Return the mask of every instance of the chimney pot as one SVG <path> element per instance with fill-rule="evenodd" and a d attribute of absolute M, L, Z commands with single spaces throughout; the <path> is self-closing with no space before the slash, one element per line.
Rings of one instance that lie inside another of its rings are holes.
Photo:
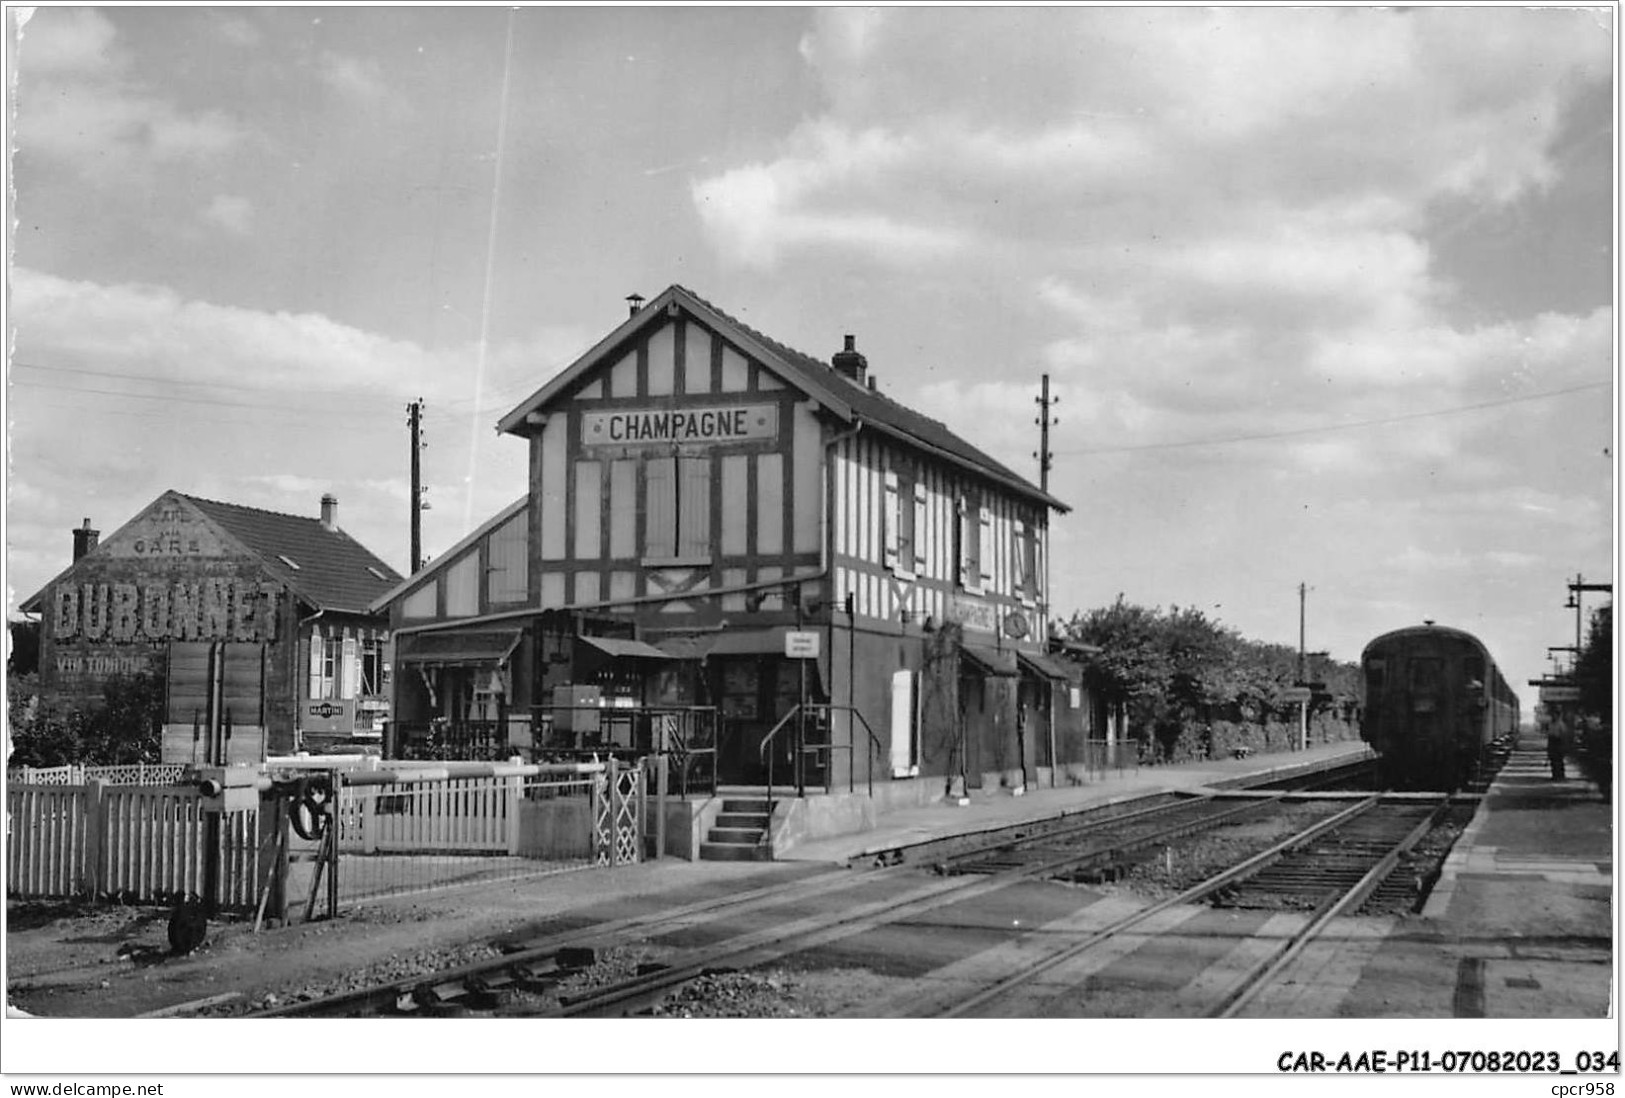
<path fill-rule="evenodd" d="M 645 300 L 643 296 L 637 293 L 629 294 L 625 299 L 629 307 L 629 316 L 636 316 L 640 310 Z"/>
<path fill-rule="evenodd" d="M 860 385 L 864 384 L 867 362 L 866 357 L 855 350 L 855 335 L 847 334 L 844 338 L 844 349 L 833 356 L 831 362 L 832 366 L 839 374 Z"/>
<path fill-rule="evenodd" d="M 73 553 L 72 560 L 76 562 L 96 548 L 99 540 L 99 530 L 92 529 L 90 517 L 84 517 L 81 528 L 73 530 Z"/>
<path fill-rule="evenodd" d="M 320 513 L 322 527 L 329 531 L 337 531 L 336 514 L 338 501 L 334 495 L 329 493 L 322 496 Z"/>

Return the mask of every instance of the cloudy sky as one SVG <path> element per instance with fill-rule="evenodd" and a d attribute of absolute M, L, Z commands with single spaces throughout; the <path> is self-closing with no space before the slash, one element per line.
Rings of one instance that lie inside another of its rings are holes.
<path fill-rule="evenodd" d="M 1075 509 L 1053 525 L 1053 601 L 1062 615 L 1114 600 L 1198 607 L 1255 639 L 1297 644 L 1299 583 L 1308 584 L 1308 646 L 1351 660 L 1373 634 L 1431 618 L 1480 633 L 1518 684 L 1549 669 L 1546 646 L 1573 643 L 1566 578 L 1610 582 L 1613 552 L 1612 11 L 1597 9 L 531 9 L 40 8 L 13 39 L 7 574 L 13 607 L 64 565 L 83 517 L 108 534 L 165 489 L 314 516 L 322 492 L 339 496 L 341 525 L 399 569 L 408 563 L 408 400 L 427 401 L 425 551 L 436 554 L 525 490 L 523 443 L 494 433 L 495 420 L 625 317 L 624 296 L 679 282 L 782 341 L 825 359 L 853 332 L 883 390 L 941 420 L 1035 480 L 1040 375 L 1060 396 L 1051 489 Z"/>

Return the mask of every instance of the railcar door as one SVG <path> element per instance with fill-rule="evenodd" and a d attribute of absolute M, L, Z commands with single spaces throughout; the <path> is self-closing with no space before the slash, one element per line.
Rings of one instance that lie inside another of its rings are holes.
<path fill-rule="evenodd" d="M 1447 732 L 1452 726 L 1449 712 L 1445 660 L 1435 655 L 1412 655 L 1408 662 L 1409 726 L 1409 784 L 1421 788 L 1431 788 L 1448 782 L 1454 763 L 1454 750 Z"/>

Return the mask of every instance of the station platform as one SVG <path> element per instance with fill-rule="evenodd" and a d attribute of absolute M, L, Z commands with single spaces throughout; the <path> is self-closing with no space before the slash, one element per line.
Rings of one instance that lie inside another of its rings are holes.
<path fill-rule="evenodd" d="M 962 837 L 1162 793 L 1225 786 L 1280 777 L 1311 766 L 1370 757 L 1369 746 L 1358 740 L 1309 745 L 1308 749 L 1232 758 L 1149 765 L 1109 771 L 1084 784 L 1029 789 L 1017 796 L 1008 789 L 969 792 L 963 803 L 945 798 L 927 805 L 900 807 L 881 811 L 871 829 L 828 837 L 800 840 L 774 858 L 782 862 L 810 861 L 843 863 L 882 857 L 900 848 L 947 838 Z M 941 782 L 941 778 L 919 779 Z"/>
<path fill-rule="evenodd" d="M 1612 1018 L 1616 966 L 1613 911 L 1614 807 L 1569 759 L 1565 780 L 1552 779 L 1542 739 L 1527 733 L 1496 778 L 1452 850 L 1420 916 L 1392 921 L 1368 946 L 1354 951 L 1367 954 L 1362 963 L 1348 967 L 1348 978 L 1323 980 L 1319 994 L 1336 1001 L 1298 1004 L 1318 1016 L 1359 1017 Z"/>

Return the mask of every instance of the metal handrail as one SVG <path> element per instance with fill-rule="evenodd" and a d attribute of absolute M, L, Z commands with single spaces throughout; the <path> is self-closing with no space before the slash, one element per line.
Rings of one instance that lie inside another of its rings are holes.
<path fill-rule="evenodd" d="M 767 788 L 769 801 L 771 801 L 774 784 L 774 760 L 769 748 L 781 729 L 793 719 L 800 715 L 803 707 L 798 703 L 764 736 L 759 745 L 759 761 L 765 761 L 767 768 Z M 796 762 L 797 782 L 797 796 L 805 796 L 804 787 L 800 781 L 799 747 L 805 745 L 798 745 L 798 749 L 793 758 Z"/>
<path fill-rule="evenodd" d="M 767 770 L 767 785 L 770 797 L 774 784 L 774 759 L 769 747 L 780 731 L 803 711 L 832 713 L 836 711 L 848 712 L 862 724 L 868 738 L 870 749 L 866 758 L 866 775 L 868 794 L 873 796 L 873 775 L 875 760 L 881 755 L 882 745 L 867 720 L 856 707 L 821 703 L 811 703 L 805 706 L 797 704 L 763 738 L 759 747 L 759 759 L 766 762 Z M 854 753 L 849 725 L 849 742 L 845 744 L 809 744 L 798 742 L 792 756 L 795 763 L 797 796 L 805 796 L 804 772 L 801 761 L 803 755 L 828 751 L 844 750 Z M 849 755 L 849 792 L 855 791 L 855 781 Z M 826 766 L 825 789 L 829 790 L 828 770 Z"/>

